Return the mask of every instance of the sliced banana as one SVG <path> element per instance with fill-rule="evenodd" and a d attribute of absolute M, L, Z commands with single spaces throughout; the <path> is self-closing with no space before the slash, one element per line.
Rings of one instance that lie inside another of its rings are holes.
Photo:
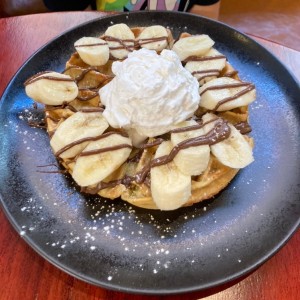
<path fill-rule="evenodd" d="M 109 126 L 105 118 L 103 117 L 101 112 L 77 112 L 62 122 L 55 132 L 50 141 L 50 144 L 54 152 L 54 153 L 58 153 L 61 158 L 72 158 L 79 154 L 87 145 L 91 141 L 80 142 L 82 143 L 77 144 L 62 152 L 63 148 L 77 141 L 88 138 L 92 138 L 101 135 Z"/>
<path fill-rule="evenodd" d="M 128 53 L 133 51 L 134 50 L 135 38 L 134 34 L 131 30 L 126 24 L 120 23 L 121 24 L 116 24 L 109 27 L 107 29 L 105 33 L 105 39 L 108 43 L 109 48 L 112 56 L 118 59 L 123 59 L 127 57 Z"/>
<path fill-rule="evenodd" d="M 236 169 L 244 168 L 245 167 L 254 161 L 253 155 L 251 147 L 242 134 L 232 125 L 228 124 L 230 128 L 231 132 L 229 137 L 222 141 L 210 146 L 212 152 L 217 159 L 223 164 L 229 167 Z M 202 118 L 204 123 L 217 118 L 217 116 L 210 113 L 206 113 Z M 205 126 L 206 130 L 210 130 L 214 126 L 214 122 L 210 122 Z"/>
<path fill-rule="evenodd" d="M 216 50 L 212 48 L 212 49 L 207 52 L 204 56 L 199 57 L 199 60 L 192 60 L 187 62 L 185 66 L 186 69 L 190 72 L 191 72 L 194 77 L 196 77 L 200 84 L 201 85 L 219 76 L 220 72 L 224 69 L 226 62 L 226 57 Z"/>
<path fill-rule="evenodd" d="M 28 96 L 37 102 L 48 105 L 60 105 L 65 102 L 69 102 L 73 100 L 77 97 L 78 93 L 78 88 L 74 80 L 68 75 L 63 74 L 55 72 L 43 72 L 45 73 L 38 74 L 32 77 L 25 82 L 25 91 Z"/>
<path fill-rule="evenodd" d="M 201 35 L 195 35 L 179 39 L 173 46 L 172 50 L 176 52 L 180 59 L 182 61 L 191 56 L 198 56 L 206 54 L 212 47 L 214 45 L 214 41 L 207 35 L 203 34 Z"/>
<path fill-rule="evenodd" d="M 88 145 L 77 159 L 74 168 L 72 175 L 73 179 L 77 182 L 77 184 L 83 187 L 96 184 L 100 182 L 121 166 L 126 160 L 129 156 L 131 152 L 131 140 L 117 133 L 114 133 L 95 141 L 90 142 Z M 119 149 L 111 149 L 114 147 L 120 147 Z M 88 154 L 89 151 L 92 151 L 92 153 Z"/>
<path fill-rule="evenodd" d="M 83 37 L 76 41 L 74 45 L 81 59 L 87 64 L 93 66 L 101 66 L 106 64 L 109 59 L 109 48 L 107 42 L 102 39 L 93 37 Z"/>
<path fill-rule="evenodd" d="M 167 47 L 168 45 L 168 33 L 165 27 L 164 27 L 160 25 L 154 25 L 152 26 L 146 27 L 141 33 L 138 38 L 139 44 L 142 48 L 145 48 L 150 50 L 161 51 Z"/>
<path fill-rule="evenodd" d="M 152 168 L 151 169 L 151 189 L 152 197 L 157 207 L 162 210 L 173 210 L 178 208 L 185 204 L 188 200 L 191 194 L 191 176 L 183 174 L 177 167 L 175 163 L 172 161 L 166 164 Z M 155 155 L 155 159 L 169 154 L 173 147 L 172 143 L 169 141 L 165 141 L 159 146 Z"/>
<path fill-rule="evenodd" d="M 254 85 L 249 83 L 244 82 L 227 77 L 221 77 L 212 80 L 206 83 L 201 87 L 199 91 L 201 96 L 200 106 L 205 108 L 209 110 L 221 111 L 225 111 L 233 109 L 239 107 L 243 106 L 248 105 L 254 101 L 256 97 L 256 91 Z"/>
<path fill-rule="evenodd" d="M 210 157 L 210 147 L 207 145 L 201 145 L 199 146 L 191 147 L 180 150 L 174 158 L 174 162 L 181 172 L 187 175 L 193 176 L 194 175 L 199 175 L 207 168 Z M 179 124 L 177 128 L 191 128 L 191 130 L 182 132 L 171 132 L 171 141 L 174 146 L 186 140 L 198 137 L 205 134 L 203 128 L 194 129 L 190 126 L 195 126 L 199 125 L 195 120 L 191 120 L 189 121 L 185 121 Z"/>

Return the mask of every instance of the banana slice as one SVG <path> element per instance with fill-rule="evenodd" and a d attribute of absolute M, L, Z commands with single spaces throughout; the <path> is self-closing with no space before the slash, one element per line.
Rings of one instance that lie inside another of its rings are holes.
<path fill-rule="evenodd" d="M 65 102 L 69 102 L 73 100 L 77 97 L 78 93 L 78 88 L 74 80 L 70 76 L 55 72 L 43 72 L 36 75 L 28 79 L 25 83 L 25 91 L 28 96 L 37 102 L 48 105 L 60 105 Z"/>
<path fill-rule="evenodd" d="M 226 57 L 216 50 L 212 48 L 212 49 L 208 51 L 205 55 L 206 56 L 197 57 L 193 60 L 187 62 L 185 66 L 186 69 L 195 77 L 196 77 L 200 84 L 201 85 L 219 76 L 219 75 L 224 68 L 226 63 Z"/>
<path fill-rule="evenodd" d="M 243 106 L 248 105 L 254 101 L 256 97 L 256 93 L 255 86 L 249 83 L 240 81 L 227 77 L 220 77 L 212 80 L 206 83 L 201 87 L 199 91 L 201 96 L 200 106 L 205 108 L 209 110 L 222 111 L 232 110 L 232 109 Z"/>
<path fill-rule="evenodd" d="M 242 134 L 232 125 L 228 124 L 231 131 L 230 135 L 227 139 L 215 144 L 210 146 L 212 152 L 217 159 L 223 164 L 229 167 L 236 169 L 244 168 L 245 167 L 254 161 L 253 155 L 251 147 Z M 204 123 L 213 119 L 217 118 L 217 116 L 213 114 L 208 113 L 203 116 L 202 120 Z M 210 122 L 205 126 L 205 130 L 210 130 L 214 126 L 214 122 Z"/>
<path fill-rule="evenodd" d="M 90 142 L 77 159 L 74 168 L 72 175 L 73 179 L 81 186 L 83 187 L 99 183 L 122 165 L 130 155 L 131 151 L 131 140 L 117 133 L 113 133 L 98 140 Z"/>
<path fill-rule="evenodd" d="M 106 64 L 109 59 L 109 48 L 107 42 L 99 38 L 91 37 L 82 37 L 82 38 L 76 41 L 74 45 L 81 59 L 87 64 L 93 66 L 101 66 Z"/>
<path fill-rule="evenodd" d="M 188 147 L 190 148 L 181 149 L 178 153 L 174 158 L 174 162 L 181 172 L 187 175 L 193 176 L 194 175 L 199 175 L 207 168 L 210 157 L 210 147 L 207 145 L 200 145 L 202 146 Z M 200 125 L 194 120 L 185 121 L 177 125 L 179 129 L 185 128 L 190 130 L 187 131 L 177 132 L 176 131 L 171 133 L 171 141 L 174 146 L 186 140 L 201 136 L 205 134 L 203 128 L 196 129 L 192 127 Z"/>
<path fill-rule="evenodd" d="M 121 23 L 120 24 L 116 24 L 112 26 L 108 27 L 105 33 L 105 39 L 108 43 L 109 48 L 112 56 L 118 59 L 123 59 L 127 57 L 128 53 L 134 51 L 135 37 L 133 33 L 129 27 L 125 24 Z"/>
<path fill-rule="evenodd" d="M 188 200 L 191 194 L 191 176 L 186 175 L 181 172 L 173 161 L 166 164 L 152 168 L 151 169 L 151 191 L 153 199 L 159 209 L 164 210 L 173 210 L 178 208 L 185 204 Z M 169 141 L 164 141 L 158 148 L 154 158 L 158 158 L 169 154 L 173 147 L 172 143 Z"/>
<path fill-rule="evenodd" d="M 139 44 L 142 48 L 145 48 L 150 50 L 161 51 L 167 47 L 168 45 L 168 33 L 165 27 L 164 27 L 160 25 L 153 25 L 155 26 L 150 26 L 145 28 L 141 33 L 138 38 Z"/>
<path fill-rule="evenodd" d="M 176 52 L 179 57 L 181 61 L 183 61 L 189 57 L 192 56 L 197 56 L 206 54 L 212 47 L 214 45 L 214 41 L 207 35 L 201 34 L 203 35 L 195 35 L 179 39 L 173 46 L 172 50 Z"/>
<path fill-rule="evenodd" d="M 101 112 L 77 112 L 68 118 L 59 126 L 50 140 L 50 144 L 55 154 L 63 158 L 72 158 L 79 154 L 87 145 L 91 141 L 83 141 L 63 151 L 65 147 L 77 141 L 88 138 L 92 138 L 100 135 L 108 128 L 108 124 L 105 118 L 103 117 Z"/>

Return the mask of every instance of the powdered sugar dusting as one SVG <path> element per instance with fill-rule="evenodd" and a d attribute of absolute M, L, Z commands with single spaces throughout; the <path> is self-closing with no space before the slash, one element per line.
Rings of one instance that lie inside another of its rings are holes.
<path fill-rule="evenodd" d="M 187 266 L 201 266 L 201 257 L 194 256 L 200 248 L 204 249 L 211 244 L 210 235 L 214 235 L 220 227 L 219 221 L 212 210 L 209 202 L 187 209 L 183 209 L 177 213 L 158 213 L 150 210 L 146 211 L 118 201 L 104 200 L 99 197 L 87 197 L 81 194 L 75 184 L 69 180 L 69 176 L 56 173 L 51 174 L 46 171 L 53 171 L 61 169 L 52 154 L 48 142 L 48 137 L 43 128 L 29 128 L 28 123 L 40 123 L 42 115 L 40 106 L 38 110 L 26 109 L 18 115 L 18 123 L 8 122 L 5 126 L 19 135 L 22 146 L 22 150 L 31 161 L 32 170 L 45 171 L 45 173 L 32 172 L 29 176 L 36 187 L 36 193 L 24 198 L 19 209 L 27 223 L 22 226 L 19 231 L 20 235 L 25 238 L 38 232 L 46 237 L 42 250 L 51 252 L 57 260 L 65 261 L 78 250 L 95 262 L 104 253 L 114 253 L 114 259 L 119 259 L 118 266 L 130 265 L 132 269 L 144 272 L 150 270 L 153 276 L 158 276 L 163 272 L 167 272 L 178 264 L 178 257 L 185 257 Z M 229 247 L 225 248 L 218 248 L 211 254 L 216 260 L 220 261 L 230 253 Z M 112 267 L 106 278 L 108 282 L 118 279 L 118 267 Z M 246 184 L 255 186 L 256 182 L 252 178 L 248 178 Z M 235 262 L 242 263 L 242 258 L 237 258 Z M 235 190 L 236 186 L 231 186 L 231 190 Z M 234 236 L 235 232 L 228 233 Z M 132 257 L 136 258 L 133 264 Z M 204 234 L 205 230 L 208 234 Z"/>

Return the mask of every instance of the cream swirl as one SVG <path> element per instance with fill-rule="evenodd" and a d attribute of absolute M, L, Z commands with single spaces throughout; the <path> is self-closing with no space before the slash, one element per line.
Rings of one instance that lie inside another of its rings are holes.
<path fill-rule="evenodd" d="M 151 137 L 156 136 L 167 132 L 176 124 L 192 116 L 194 112 L 198 107 L 200 99 L 197 80 L 186 70 L 182 66 L 178 56 L 172 50 L 163 50 L 159 56 L 154 50 L 142 49 L 129 54 L 127 59 L 113 63 L 112 70 L 115 75 L 114 79 L 101 89 L 99 93 L 102 103 L 106 106 L 103 114 L 111 126 L 117 128 L 121 127 L 130 130 L 135 130 L 140 136 Z"/>

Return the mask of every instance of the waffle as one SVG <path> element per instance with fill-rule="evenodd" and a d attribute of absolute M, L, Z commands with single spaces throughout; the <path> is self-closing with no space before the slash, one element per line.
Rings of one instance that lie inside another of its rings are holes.
<path fill-rule="evenodd" d="M 59 106 L 45 105 L 45 117 L 47 129 L 50 139 L 62 122 L 74 114 L 74 113 L 83 109 L 103 108 L 98 92 L 98 90 L 109 82 L 113 77 L 112 68 L 113 59 L 110 59 L 104 66 L 98 67 L 92 67 L 83 62 L 76 51 L 66 63 L 66 68 L 63 73 L 71 76 L 76 82 L 79 88 L 79 94 L 77 98 L 67 104 Z M 202 174 L 197 176 L 192 176 L 192 185 L 191 196 L 184 206 L 189 206 L 202 201 L 213 197 L 226 187 L 240 170 L 223 165 L 211 152 L 208 166 Z M 147 209 L 158 209 L 152 198 L 149 181 L 151 180 L 148 175 L 145 181 L 140 183 L 133 181 L 129 185 L 121 184 L 112 187 L 104 188 L 97 190 L 95 185 L 81 189 L 86 193 L 96 193 L 105 198 L 112 199 L 121 199 L 135 206 Z M 109 182 L 124 178 L 124 176 L 133 176 L 147 166 L 153 159 L 158 146 L 156 145 L 143 149 L 133 148 L 131 153 L 129 159 L 103 181 Z M 244 106 L 227 111 L 214 112 L 220 117 L 235 125 L 239 123 L 248 121 L 248 106 Z M 226 65 L 219 75 L 220 77 L 224 76 L 239 79 L 237 72 L 227 61 Z M 58 159 L 64 168 L 71 174 L 72 174 L 76 158 L 71 158 L 63 159 L 59 157 Z M 199 107 L 194 115 L 200 118 L 209 110 Z M 174 42 L 171 31 L 168 29 L 168 48 L 171 48 Z M 136 38 L 145 29 L 141 27 L 139 28 L 131 28 Z M 245 139 L 253 148 L 253 139 L 245 135 Z M 149 138 L 147 142 L 151 143 L 156 141 L 156 138 Z M 190 36 L 188 33 L 183 33 L 179 38 Z M 165 134 L 163 138 L 168 140 L 171 135 Z M 116 130 L 110 127 L 105 132 Z"/>

